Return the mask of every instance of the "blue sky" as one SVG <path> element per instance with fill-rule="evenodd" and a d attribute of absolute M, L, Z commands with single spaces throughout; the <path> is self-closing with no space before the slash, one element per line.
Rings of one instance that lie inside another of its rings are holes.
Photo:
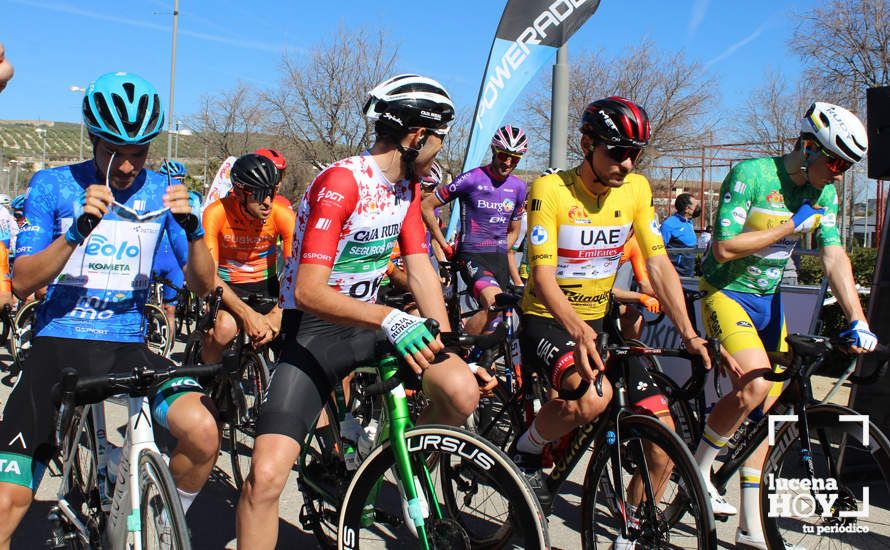
<path fill-rule="evenodd" d="M 385 28 L 401 44 L 399 70 L 427 73 L 443 82 L 461 106 L 474 103 L 490 45 L 504 2 L 492 0 L 452 0 L 448 2 L 412 2 L 391 0 L 314 2 L 269 0 L 254 3 L 232 0 L 181 0 L 178 37 L 175 109 L 177 119 L 197 111 L 200 95 L 230 89 L 238 79 L 261 86 L 275 83 L 283 50 L 299 55 L 341 27 Z M 173 0 L 92 0 L 88 2 L 57 0 L 0 0 L 0 39 L 16 69 L 16 76 L 0 99 L 0 119 L 78 120 L 79 97 L 67 89 L 72 85 L 85 86 L 98 75 L 113 69 L 139 73 L 157 85 L 165 102 L 169 92 Z M 778 68 L 793 80 L 801 72 L 798 60 L 787 51 L 786 41 L 795 23 L 794 11 L 808 9 L 812 2 L 748 0 L 744 2 L 637 0 L 603 0 L 599 10 L 570 41 L 570 51 L 601 48 L 617 54 L 647 36 L 666 51 L 685 50 L 689 58 L 702 62 L 718 77 L 725 114 L 744 100 L 768 68 Z"/>

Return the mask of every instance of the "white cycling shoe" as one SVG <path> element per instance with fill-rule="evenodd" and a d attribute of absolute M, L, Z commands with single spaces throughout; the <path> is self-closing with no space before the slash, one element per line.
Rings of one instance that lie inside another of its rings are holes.
<path fill-rule="evenodd" d="M 619 534 L 613 543 L 612 548 L 614 550 L 636 550 L 636 542 L 626 539 L 623 535 Z"/>
<path fill-rule="evenodd" d="M 737 546 L 753 548 L 760 550 L 769 550 L 766 542 L 762 534 L 758 538 L 754 538 L 750 533 L 739 528 L 737 528 L 735 541 Z M 805 547 L 784 542 L 784 550 L 806 550 Z"/>
<path fill-rule="evenodd" d="M 709 491 L 710 502 L 713 514 L 716 516 L 730 516 L 738 514 L 737 508 L 732 505 L 721 495 L 715 491 Z"/>

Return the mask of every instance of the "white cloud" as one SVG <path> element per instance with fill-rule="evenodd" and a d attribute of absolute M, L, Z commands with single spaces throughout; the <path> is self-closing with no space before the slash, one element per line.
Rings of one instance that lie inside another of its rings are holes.
<path fill-rule="evenodd" d="M 695 0 L 692 9 L 692 13 L 688 25 L 688 35 L 692 36 L 696 31 L 703 21 L 710 2 L 709 0 Z"/>
<path fill-rule="evenodd" d="M 718 55 L 705 63 L 705 68 L 708 68 L 717 63 L 729 57 L 737 51 L 760 36 L 766 29 L 768 27 L 769 21 L 763 23 L 747 36 L 731 45 Z"/>

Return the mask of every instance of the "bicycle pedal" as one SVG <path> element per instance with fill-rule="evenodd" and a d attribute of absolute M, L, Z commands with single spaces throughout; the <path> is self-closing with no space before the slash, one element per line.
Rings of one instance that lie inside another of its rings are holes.
<path fill-rule="evenodd" d="M 717 521 L 723 522 L 727 522 L 730 517 L 732 517 L 731 515 L 723 514 L 714 514 L 714 519 Z"/>

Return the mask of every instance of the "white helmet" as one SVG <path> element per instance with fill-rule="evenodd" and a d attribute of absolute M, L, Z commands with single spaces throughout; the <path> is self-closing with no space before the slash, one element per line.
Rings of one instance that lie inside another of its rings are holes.
<path fill-rule="evenodd" d="M 11 199 L 9 195 L 7 194 L 0 194 L 0 206 L 3 206 L 8 207 L 11 203 Z"/>
<path fill-rule="evenodd" d="M 454 117 L 454 105 L 448 93 L 440 83 L 430 78 L 414 74 L 402 74 L 391 78 L 375 86 L 369 93 L 369 97 L 363 109 L 366 117 L 373 121 L 379 121 L 396 128 L 405 130 L 416 127 L 445 130 Z"/>
<path fill-rule="evenodd" d="M 827 151 L 840 158 L 856 164 L 865 156 L 868 146 L 868 142 L 866 130 L 862 123 L 853 113 L 839 106 L 822 102 L 814 102 L 808 109 L 802 122 L 801 131 L 801 138 L 815 140 Z"/>

